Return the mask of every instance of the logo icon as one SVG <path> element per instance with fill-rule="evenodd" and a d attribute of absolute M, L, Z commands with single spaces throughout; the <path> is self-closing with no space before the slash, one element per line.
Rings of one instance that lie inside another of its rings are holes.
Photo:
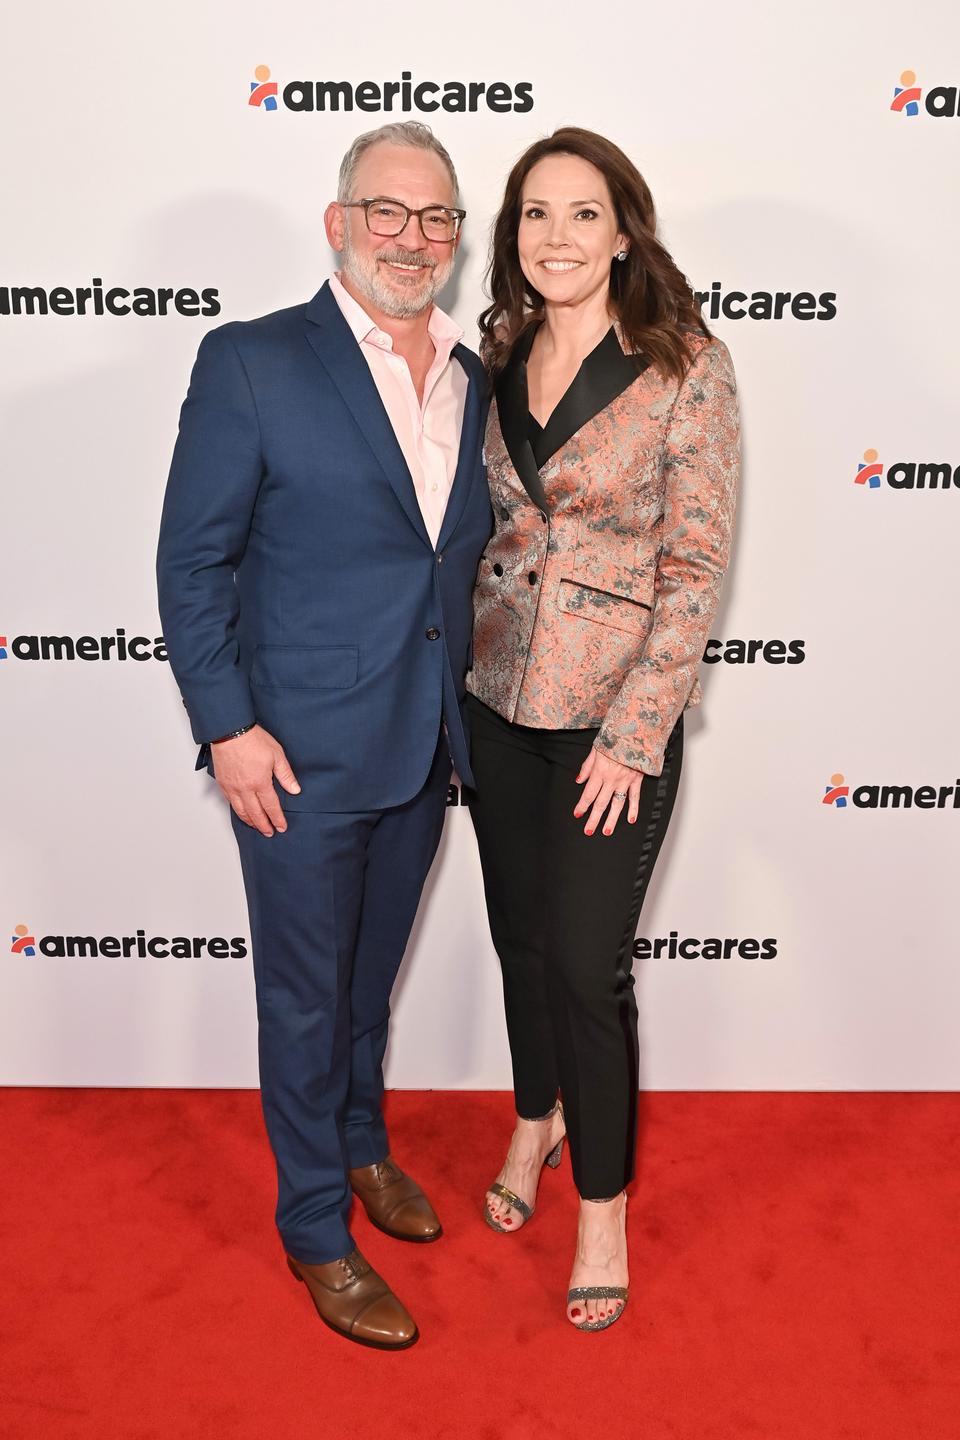
<path fill-rule="evenodd" d="M 883 468 L 879 462 L 877 449 L 869 448 L 863 452 L 863 460 L 858 465 L 854 483 L 872 488 L 880 488 Z"/>
<path fill-rule="evenodd" d="M 32 957 L 36 955 L 36 938 L 30 934 L 26 925 L 19 924 L 14 928 L 14 933 L 11 937 L 11 953 Z"/>
<path fill-rule="evenodd" d="M 276 82 L 270 81 L 271 70 L 267 65 L 259 65 L 254 70 L 255 80 L 250 82 L 250 91 L 248 102 L 250 106 L 258 107 L 268 111 L 276 111 L 278 107 L 277 97 L 278 87 Z"/>
<path fill-rule="evenodd" d="M 830 784 L 825 787 L 825 792 L 821 802 L 826 805 L 832 804 L 838 809 L 847 807 L 850 788 L 845 782 L 845 776 L 838 772 L 831 776 Z"/>
<path fill-rule="evenodd" d="M 900 74 L 900 84 L 894 87 L 894 97 L 890 106 L 890 110 L 912 116 L 919 116 L 919 103 L 921 99 L 922 91 L 916 84 L 916 75 L 914 71 L 907 69 Z"/>
<path fill-rule="evenodd" d="M 4 635 L 0 635 L 0 660 L 4 660 L 8 658 L 7 643 L 7 637 Z"/>

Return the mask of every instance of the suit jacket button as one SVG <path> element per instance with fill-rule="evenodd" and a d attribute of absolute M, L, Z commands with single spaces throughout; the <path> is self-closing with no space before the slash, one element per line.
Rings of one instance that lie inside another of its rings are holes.
<path fill-rule="evenodd" d="M 440 630 L 434 627 L 430 627 L 425 631 L 426 638 L 431 641 L 435 641 L 440 638 Z"/>
<path fill-rule="evenodd" d="M 492 568 L 495 575 L 499 577 L 503 575 L 503 566 L 499 563 L 495 563 Z"/>
<path fill-rule="evenodd" d="M 537 575 L 535 571 L 531 570 L 528 575 L 528 581 L 531 586 L 535 585 L 537 582 Z"/>

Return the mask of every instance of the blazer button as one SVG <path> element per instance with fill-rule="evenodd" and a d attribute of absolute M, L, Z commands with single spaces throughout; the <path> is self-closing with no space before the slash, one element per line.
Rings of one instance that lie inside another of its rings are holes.
<path fill-rule="evenodd" d="M 499 563 L 495 563 L 492 568 L 495 575 L 499 577 L 503 575 L 503 566 Z"/>
<path fill-rule="evenodd" d="M 535 571 L 531 570 L 528 575 L 528 581 L 531 586 L 535 585 L 537 582 L 537 575 Z"/>
<path fill-rule="evenodd" d="M 430 627 L 425 631 L 426 638 L 431 641 L 435 641 L 440 638 L 440 630 L 434 627 Z"/>

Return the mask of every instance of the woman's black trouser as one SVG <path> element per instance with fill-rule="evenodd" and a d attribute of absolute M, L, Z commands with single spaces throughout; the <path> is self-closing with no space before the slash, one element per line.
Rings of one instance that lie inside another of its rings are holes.
<path fill-rule="evenodd" d="M 632 968 L 633 941 L 643 900 L 673 810 L 682 762 L 682 714 L 669 740 L 662 776 L 642 779 L 638 822 L 628 825 L 626 805 L 612 836 L 584 835 L 585 816 L 575 820 L 573 811 L 583 789 L 574 779 L 596 736 L 597 730 L 540 730 L 508 722 L 473 697 L 468 697 L 476 791 L 471 798 L 471 812 L 478 840 L 491 933 L 501 963 L 517 1112 L 522 1118 L 540 1118 L 553 1108 L 558 1092 L 563 1101 L 575 1182 L 583 1199 L 605 1199 L 618 1193 L 633 1176 L 639 1075 L 637 1015 Z"/>

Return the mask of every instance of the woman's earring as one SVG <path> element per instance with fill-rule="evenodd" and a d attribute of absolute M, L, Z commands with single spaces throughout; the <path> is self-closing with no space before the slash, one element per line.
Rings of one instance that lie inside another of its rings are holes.
<path fill-rule="evenodd" d="M 624 262 L 627 258 L 628 253 L 626 250 L 622 250 L 616 253 L 615 257 L 620 263 Z"/>

